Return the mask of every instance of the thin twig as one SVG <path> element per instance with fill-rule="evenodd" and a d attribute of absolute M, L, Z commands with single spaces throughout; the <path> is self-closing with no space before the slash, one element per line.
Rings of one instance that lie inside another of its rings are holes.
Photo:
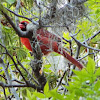
<path fill-rule="evenodd" d="M 86 41 L 85 35 L 83 34 L 82 33 L 85 43 L 85 45 L 88 46 L 87 42 Z M 87 48 L 87 52 L 89 55 L 89 48 Z"/>
<path fill-rule="evenodd" d="M 5 92 L 3 92 L 6 100 L 7 100 L 7 95 L 6 94 L 5 87 L 3 87 L 3 91 Z"/>
<path fill-rule="evenodd" d="M 8 70 L 7 71 L 4 63 L 2 59 L 0 57 L 0 65 L 2 66 L 5 73 L 7 79 L 7 83 L 11 85 L 12 83 L 9 75 Z M 18 94 L 17 94 L 15 89 L 13 88 L 11 88 L 11 91 L 17 100 L 20 100 Z M 2 87 L 3 87 L 3 86 L 2 85 Z"/>
<path fill-rule="evenodd" d="M 99 53 L 100 49 L 96 49 L 89 46 L 87 46 L 76 39 L 75 37 L 71 36 L 74 40 L 74 41 L 82 46 L 83 46 L 92 50 L 98 51 Z"/>
<path fill-rule="evenodd" d="M 57 86 L 56 87 L 56 88 L 60 86 L 63 79 L 66 74 L 67 70 L 65 70 L 61 78 L 60 79 L 60 80 Z"/>
<path fill-rule="evenodd" d="M 17 60 L 18 64 L 22 67 L 31 78 L 31 80 L 32 78 L 34 82 L 38 85 L 40 84 L 35 80 L 34 76 L 33 78 L 32 76 L 27 70 L 21 63 L 21 62 L 18 61 L 18 58 Z"/>
<path fill-rule="evenodd" d="M 77 60 L 79 55 L 80 49 L 80 45 L 78 45 L 77 50 L 75 57 Z M 73 75 L 73 71 L 71 69 L 70 76 L 71 77 Z M 73 65 L 73 69 L 77 68 L 75 67 L 77 66 Z"/>
<path fill-rule="evenodd" d="M 15 9 L 15 13 L 18 14 L 20 6 L 20 0 L 17 0 L 16 8 Z M 15 16 L 15 21 L 18 28 L 19 25 L 18 24 L 19 20 L 17 16 Z"/>
<path fill-rule="evenodd" d="M 94 38 L 98 35 L 99 35 L 100 31 L 100 30 L 97 32 L 92 36 L 85 41 L 87 42 Z M 85 42 L 84 40 L 83 45 Z"/>
<path fill-rule="evenodd" d="M 6 7 L 7 10 L 17 16 L 28 20 L 32 22 L 33 24 L 38 25 L 38 23 L 37 22 L 32 20 L 34 18 L 29 18 L 18 14 L 7 8 Z"/>
<path fill-rule="evenodd" d="M 0 77 L 5 78 L 3 79 L 8 80 L 2 75 L 0 75 Z"/>
<path fill-rule="evenodd" d="M 16 79 L 11 80 L 13 81 L 17 81 L 16 82 L 21 84 L 25 84 L 25 82 L 22 82 Z"/>
<path fill-rule="evenodd" d="M 80 58 L 77 59 L 77 61 L 79 61 L 88 56 L 89 55 L 94 55 L 92 54 L 97 53 L 99 52 L 95 52 L 93 53 L 88 53 L 84 56 Z"/>
<path fill-rule="evenodd" d="M 10 55 L 5 46 L 4 46 L 0 43 L 1 46 L 6 50 L 6 54 L 10 57 L 14 64 L 16 68 L 19 72 L 20 74 L 23 78 L 27 85 L 28 83 L 20 70 L 17 65 L 12 56 Z"/>

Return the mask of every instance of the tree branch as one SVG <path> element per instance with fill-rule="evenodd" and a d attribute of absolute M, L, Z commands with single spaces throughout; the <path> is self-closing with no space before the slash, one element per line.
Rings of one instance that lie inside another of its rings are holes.
<path fill-rule="evenodd" d="M 18 14 L 15 12 L 14 12 L 11 10 L 7 8 L 6 8 L 8 11 L 12 13 L 18 17 L 20 17 L 28 20 L 32 22 L 33 24 L 38 25 L 39 25 L 38 22 L 34 21 L 33 22 L 33 18 L 29 18 Z"/>
<path fill-rule="evenodd" d="M 20 7 L 20 0 L 17 0 L 16 9 L 15 7 L 15 12 L 17 15 Z M 18 24 L 19 20 L 17 16 L 15 16 L 15 21 L 18 28 L 19 25 Z"/>
<path fill-rule="evenodd" d="M 87 46 L 76 39 L 75 37 L 71 36 L 76 43 L 81 45 L 82 46 L 83 46 L 92 50 L 98 51 L 99 53 L 100 49 L 96 49 L 89 46 Z"/>
<path fill-rule="evenodd" d="M 4 63 L 2 59 L 0 57 L 0 64 L 3 68 L 7 79 L 7 83 L 11 85 L 12 84 L 8 71 L 7 71 Z M 14 88 L 11 88 L 11 91 L 14 95 L 17 100 L 20 100 L 19 97 Z M 5 88 L 1 85 L 3 88 L 3 89 Z"/>
<path fill-rule="evenodd" d="M 21 62 L 18 61 L 18 58 L 17 60 L 18 64 L 22 67 L 31 78 L 31 80 L 32 78 L 34 82 L 38 85 L 40 84 L 35 80 L 34 76 L 33 78 L 32 76 L 27 70 L 21 63 Z"/>
<path fill-rule="evenodd" d="M 6 50 L 6 54 L 10 57 L 14 64 L 16 68 L 19 72 L 23 79 L 26 83 L 27 85 L 28 83 L 20 70 L 17 65 L 12 56 L 10 55 L 5 46 L 4 46 L 0 43 L 1 46 Z"/>
<path fill-rule="evenodd" d="M 97 32 L 92 36 L 83 42 L 83 45 L 86 41 L 87 42 L 94 38 L 98 35 L 99 35 L 100 31 L 100 30 Z"/>
<path fill-rule="evenodd" d="M 1 11 L 2 13 L 11 25 L 19 36 L 20 37 L 31 38 L 33 34 L 34 33 L 30 34 L 27 30 L 26 32 L 21 31 L 18 26 L 17 28 L 11 19 L 5 12 Z"/>
<path fill-rule="evenodd" d="M 7 87 L 11 88 L 14 87 L 32 87 L 33 88 L 38 90 L 36 91 L 40 91 L 41 89 L 41 87 L 39 86 L 37 86 L 33 84 L 29 83 L 28 85 L 26 84 L 15 84 L 17 85 L 13 84 L 6 84 L 2 82 L 0 82 L 0 86 L 4 88 Z"/>

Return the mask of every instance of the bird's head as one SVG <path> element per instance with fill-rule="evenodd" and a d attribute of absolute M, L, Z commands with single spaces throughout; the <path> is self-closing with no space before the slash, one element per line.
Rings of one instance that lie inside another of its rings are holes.
<path fill-rule="evenodd" d="M 33 32 L 35 28 L 36 30 L 37 28 L 37 26 L 32 24 L 32 23 L 27 22 L 29 21 L 21 21 L 19 24 L 20 29 L 23 31 L 29 31 Z"/>
<path fill-rule="evenodd" d="M 22 31 L 26 31 L 26 28 L 29 23 L 28 21 L 21 21 L 19 24 L 19 26 Z"/>

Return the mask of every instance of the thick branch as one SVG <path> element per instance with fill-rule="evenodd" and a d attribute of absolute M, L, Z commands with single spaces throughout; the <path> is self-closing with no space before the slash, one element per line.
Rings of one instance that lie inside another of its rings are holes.
<path fill-rule="evenodd" d="M 40 91 L 41 89 L 41 87 L 35 85 L 30 83 L 28 85 L 26 84 L 15 84 L 17 85 L 13 84 L 6 84 L 2 82 L 0 82 L 0 86 L 4 88 L 5 87 L 10 87 L 8 88 L 17 87 L 31 87 L 35 89 L 37 89 L 37 91 Z"/>
<path fill-rule="evenodd" d="M 2 13 L 11 25 L 19 36 L 19 37 L 23 37 L 28 38 L 32 37 L 32 33 L 31 35 L 28 31 L 24 32 L 22 31 L 17 27 L 15 25 L 11 19 L 5 12 L 1 11 Z"/>

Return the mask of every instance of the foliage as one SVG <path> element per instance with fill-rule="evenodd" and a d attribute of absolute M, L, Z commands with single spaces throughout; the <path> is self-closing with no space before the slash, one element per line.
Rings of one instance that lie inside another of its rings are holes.
<path fill-rule="evenodd" d="M 78 99 L 83 98 L 85 100 L 99 100 L 100 96 L 100 84 L 99 86 L 100 82 L 99 78 L 100 76 L 100 68 L 97 68 L 96 70 L 95 63 L 90 57 L 88 57 L 88 61 L 87 68 L 82 69 L 84 70 L 79 71 L 73 70 L 75 74 L 75 76 L 74 76 L 70 79 L 74 81 L 69 82 L 69 85 L 68 86 L 64 86 L 68 91 L 68 93 L 66 94 L 62 93 L 58 93 L 60 92 L 57 88 L 50 90 L 49 87 L 48 81 L 46 84 L 44 88 L 44 93 L 40 93 L 36 91 L 34 92 L 29 92 L 31 91 L 27 90 L 27 97 L 31 100 L 38 98 L 40 98 L 42 100 L 47 99 L 45 100 L 49 100 L 50 97 L 50 100 L 80 100 Z"/>

